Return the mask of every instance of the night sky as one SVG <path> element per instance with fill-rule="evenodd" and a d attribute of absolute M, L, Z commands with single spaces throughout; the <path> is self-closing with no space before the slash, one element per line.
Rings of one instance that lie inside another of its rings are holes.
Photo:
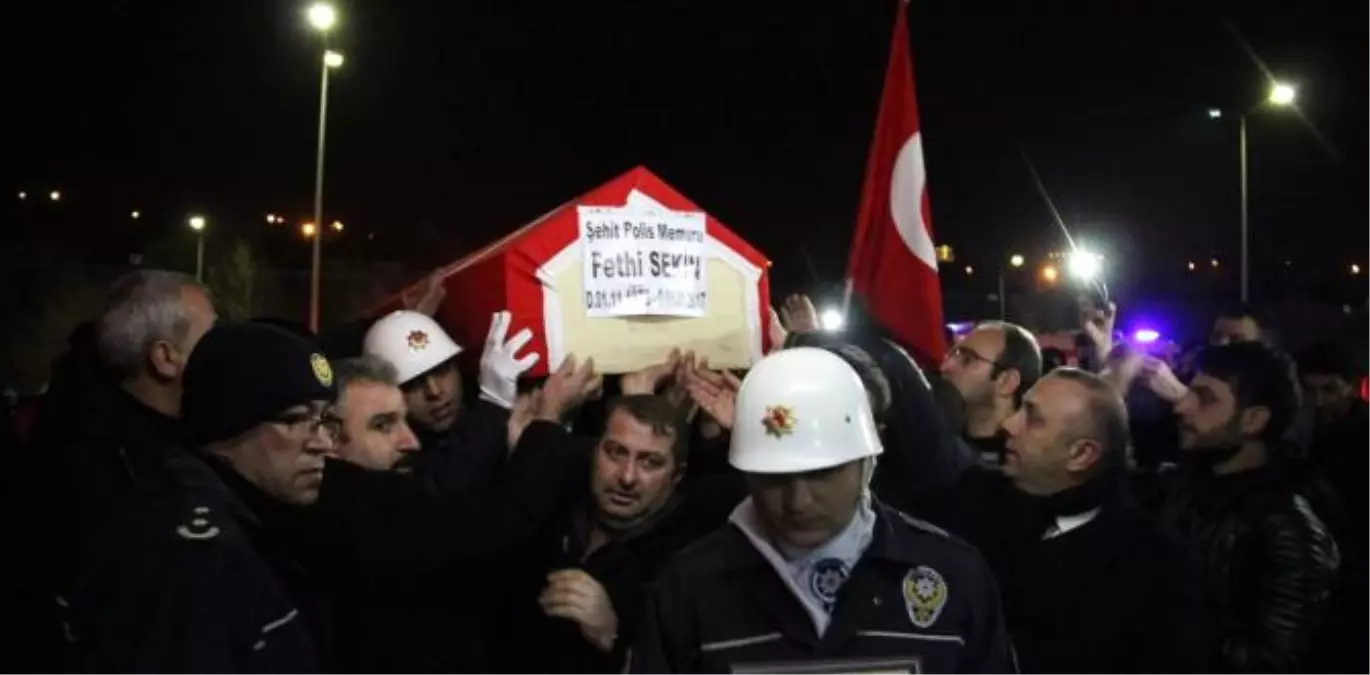
<path fill-rule="evenodd" d="M 873 127 L 894 12 L 891 0 L 802 3 L 721 2 L 454 2 L 450 0 L 339 2 L 341 22 L 330 43 L 347 58 L 331 85 L 326 212 L 346 221 L 355 247 L 366 232 L 371 255 L 423 266 L 443 262 L 498 236 L 636 164 L 645 164 L 775 259 L 779 288 L 840 279 Z M 1121 267 L 1114 273 L 1124 282 L 1180 272 L 1186 259 L 1235 261 L 1238 244 L 1238 162 L 1235 112 L 1262 100 L 1265 79 L 1215 10 L 1211 15 L 964 16 L 942 11 L 957 4 L 914 1 L 910 23 L 937 239 L 955 246 L 959 259 L 986 265 L 1010 252 L 1039 253 L 1062 246 L 1019 156 L 1029 153 L 1069 222 Z M 227 228 L 262 228 L 267 211 L 305 216 L 311 207 L 320 41 L 303 20 L 304 3 L 222 0 L 215 2 L 42 2 L 8 9 L 5 170 L 11 210 L 19 188 L 36 195 L 60 186 L 66 208 L 83 209 L 85 226 L 105 234 L 128 227 L 131 208 L 148 214 L 137 228 L 179 227 L 188 211 L 202 211 Z M 1299 84 L 1300 108 L 1317 133 L 1289 112 L 1262 113 L 1251 119 L 1253 245 L 1257 262 L 1340 269 L 1367 256 L 1367 25 L 1364 2 L 1280 3 L 1281 15 L 1226 15 L 1277 75 Z M 1210 121 L 1210 106 L 1230 113 Z"/>

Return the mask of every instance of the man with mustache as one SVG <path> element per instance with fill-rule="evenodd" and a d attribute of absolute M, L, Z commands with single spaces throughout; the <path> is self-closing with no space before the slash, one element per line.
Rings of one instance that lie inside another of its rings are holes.
<path fill-rule="evenodd" d="M 608 402 L 605 429 L 592 450 L 587 493 L 580 504 L 541 535 L 532 551 L 511 558 L 530 562 L 515 575 L 516 603 L 510 610 L 508 633 L 518 640 L 509 647 L 508 672 L 620 672 L 638 629 L 646 586 L 666 559 L 702 534 L 701 519 L 677 491 L 688 463 L 690 434 L 684 411 L 670 396 L 655 393 L 685 364 L 677 358 L 623 377 L 622 395 Z M 544 390 L 541 415 L 556 419 L 564 414 L 564 404 Z M 568 436 L 558 442 L 573 443 Z"/>
<path fill-rule="evenodd" d="M 342 422 L 338 453 L 341 459 L 371 471 L 392 471 L 402 474 L 412 474 L 415 455 L 420 449 L 419 441 L 409 425 L 404 396 L 398 387 L 397 376 L 394 366 L 375 357 L 366 356 L 339 361 L 335 369 L 339 394 L 335 409 Z"/>
<path fill-rule="evenodd" d="M 1270 347 L 1258 342 L 1234 342 L 1209 348 L 1199 355 L 1194 380 L 1186 387 L 1158 360 L 1147 358 L 1141 368 L 1150 389 L 1173 403 L 1179 419 L 1180 445 L 1187 466 L 1170 491 L 1162 509 L 1162 520 L 1173 526 L 1201 557 L 1202 580 L 1215 620 L 1209 647 L 1210 667 L 1225 672 L 1294 672 L 1308 658 L 1311 644 L 1320 627 L 1340 562 L 1336 543 L 1302 491 L 1297 474 L 1282 451 L 1285 436 L 1299 406 L 1298 390 L 1287 361 Z"/>
<path fill-rule="evenodd" d="M 869 485 L 882 449 L 867 391 L 857 373 L 842 358 L 826 350 L 803 347 L 772 353 L 750 370 L 737 393 L 728 461 L 745 474 L 750 497 L 737 506 L 725 525 L 671 560 L 649 590 L 648 604 L 630 662 L 631 672 L 1008 672 L 1013 666 L 994 581 L 983 558 L 971 547 L 936 528 L 894 511 L 872 498 Z"/>
<path fill-rule="evenodd" d="M 327 409 L 335 395 L 330 364 L 307 340 L 271 326 L 256 324 L 215 326 L 200 340 L 185 369 L 180 412 L 192 455 L 168 457 L 177 489 L 148 495 L 87 544 L 90 555 L 68 600 L 57 603 L 69 609 L 65 624 L 84 672 L 311 672 L 325 669 L 328 635 L 323 606 L 291 549 L 291 523 L 301 509 L 318 501 L 324 477 L 325 456 L 333 451 L 338 425 Z"/>
<path fill-rule="evenodd" d="M 513 317 L 507 312 L 495 312 L 480 363 L 478 399 L 468 405 L 456 357 L 464 351 L 431 317 L 416 311 L 400 310 L 378 320 L 366 333 L 363 352 L 392 364 L 421 450 L 412 461 L 417 480 L 435 495 L 448 495 L 489 484 L 504 460 L 505 425 L 517 394 L 517 378 L 538 362 L 538 353 L 515 358 L 533 337 L 527 327 L 505 341 Z"/>

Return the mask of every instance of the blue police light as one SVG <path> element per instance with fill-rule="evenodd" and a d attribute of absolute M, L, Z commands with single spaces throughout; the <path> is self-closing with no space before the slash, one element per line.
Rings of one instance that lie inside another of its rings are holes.
<path fill-rule="evenodd" d="M 1155 342 L 1161 337 L 1158 331 L 1150 329 L 1139 329 L 1134 332 L 1133 337 L 1134 341 L 1143 344 L 1150 344 Z"/>

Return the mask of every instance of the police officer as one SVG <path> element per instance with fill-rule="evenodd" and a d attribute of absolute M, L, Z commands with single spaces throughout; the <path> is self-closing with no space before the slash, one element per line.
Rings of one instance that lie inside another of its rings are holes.
<path fill-rule="evenodd" d="M 203 336 L 187 365 L 181 411 L 193 454 L 168 459 L 176 489 L 148 497 L 98 533 L 88 549 L 96 552 L 67 598 L 58 601 L 70 609 L 65 628 L 79 655 L 81 670 L 100 672 L 308 672 L 327 667 L 320 658 L 326 651 L 325 611 L 288 547 L 292 517 L 319 498 L 326 455 L 333 450 L 337 426 L 326 410 L 335 395 L 330 364 L 307 340 L 274 327 L 258 324 L 219 325 Z"/>
<path fill-rule="evenodd" d="M 869 484 L 881 447 L 867 394 L 857 373 L 839 357 L 819 348 L 796 348 L 769 355 L 752 369 L 739 389 L 729 460 L 746 475 L 750 494 L 732 513 L 729 524 L 674 558 L 649 592 L 648 608 L 630 664 L 634 672 L 1006 672 L 1013 668 L 994 581 L 977 551 L 935 528 L 882 505 L 871 497 Z"/>
<path fill-rule="evenodd" d="M 489 484 L 504 459 L 508 412 L 515 402 L 517 378 L 537 363 L 539 356 L 535 352 L 518 359 L 514 357 L 532 338 L 532 331 L 526 328 L 506 340 L 512 318 L 509 312 L 495 312 L 480 363 L 479 392 L 474 401 L 467 401 L 456 358 L 464 350 L 430 317 L 417 311 L 399 310 L 379 319 L 366 333 L 363 352 L 391 363 L 395 368 L 411 422 L 421 449 L 413 463 L 415 477 L 434 495 L 448 495 Z"/>

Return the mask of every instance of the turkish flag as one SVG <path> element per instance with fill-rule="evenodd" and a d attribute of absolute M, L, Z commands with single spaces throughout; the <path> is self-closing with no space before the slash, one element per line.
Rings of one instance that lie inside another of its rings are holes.
<path fill-rule="evenodd" d="M 847 290 L 862 299 L 866 312 L 924 367 L 932 367 L 942 359 L 947 348 L 943 323 L 942 301 L 926 183 L 926 177 L 907 28 L 907 2 L 899 3 L 875 134 L 867 164 L 857 223 L 849 256 Z"/>

